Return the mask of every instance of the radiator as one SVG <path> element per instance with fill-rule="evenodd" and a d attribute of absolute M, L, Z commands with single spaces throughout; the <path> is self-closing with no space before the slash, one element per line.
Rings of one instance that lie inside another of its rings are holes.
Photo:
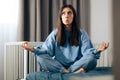
<path fill-rule="evenodd" d="M 32 53 L 28 51 L 23 49 L 21 46 L 22 42 L 9 42 L 5 44 L 4 53 L 5 51 L 4 56 L 4 80 L 26 80 L 24 79 L 28 73 L 38 71 L 39 69 L 38 65 L 37 64 L 35 56 L 32 55 L 34 54 L 30 54 Z M 98 61 L 97 67 L 111 67 L 112 65 L 112 56 L 111 52 L 112 52 L 110 48 L 107 49 L 107 50 L 101 53 L 101 56 L 99 60 Z M 31 46 L 42 45 L 42 42 L 29 42 L 29 43 Z M 97 47 L 100 45 L 98 44 L 93 45 L 96 47 Z"/>
<path fill-rule="evenodd" d="M 4 80 L 20 80 L 25 78 L 27 74 L 27 73 L 34 72 L 39 70 L 39 68 L 37 64 L 35 56 L 34 57 L 32 53 L 25 50 L 21 47 L 22 42 L 9 42 L 5 44 L 4 51 Z M 39 44 L 40 45 L 42 45 L 42 42 L 30 42 L 28 43 L 32 46 L 35 46 Z"/>

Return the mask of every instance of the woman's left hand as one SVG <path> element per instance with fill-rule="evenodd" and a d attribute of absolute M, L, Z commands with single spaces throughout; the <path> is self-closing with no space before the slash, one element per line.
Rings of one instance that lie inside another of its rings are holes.
<path fill-rule="evenodd" d="M 100 45 L 100 47 L 96 50 L 99 52 L 101 52 L 105 50 L 109 47 L 109 43 L 102 42 Z"/>

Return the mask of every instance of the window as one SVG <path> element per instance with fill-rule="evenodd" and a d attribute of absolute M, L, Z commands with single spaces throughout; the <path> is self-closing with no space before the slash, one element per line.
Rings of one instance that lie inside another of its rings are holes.
<path fill-rule="evenodd" d="M 0 72 L 0 80 L 5 80 L 3 79 L 4 77 L 4 64 L 3 66 L 4 62 L 4 44 L 5 42 L 16 41 L 17 31 L 18 14 L 18 9 L 19 11 L 18 7 L 19 9 L 19 0 L 0 0 L 0 69 L 1 67 Z"/>

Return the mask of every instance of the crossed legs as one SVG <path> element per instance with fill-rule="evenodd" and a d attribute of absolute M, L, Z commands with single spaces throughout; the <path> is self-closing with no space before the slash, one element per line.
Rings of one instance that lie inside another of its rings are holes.
<path fill-rule="evenodd" d="M 52 56 L 51 58 L 48 54 L 43 54 L 38 56 L 37 57 L 37 61 L 39 65 L 41 70 L 45 71 L 56 72 L 70 72 L 77 73 L 86 72 L 95 68 L 97 63 L 95 58 L 94 55 L 88 55 L 83 57 L 79 60 L 77 61 L 73 64 L 67 69 L 63 68 L 65 67 L 63 66 L 57 61 L 53 59 L 52 60 Z"/>

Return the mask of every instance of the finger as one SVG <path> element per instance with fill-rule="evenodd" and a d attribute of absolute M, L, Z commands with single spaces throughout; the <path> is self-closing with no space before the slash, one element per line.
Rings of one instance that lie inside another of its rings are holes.
<path fill-rule="evenodd" d="M 105 41 L 104 43 L 103 41 L 102 46 L 105 47 L 106 45 Z"/>
<path fill-rule="evenodd" d="M 26 41 L 23 43 L 28 44 L 28 42 Z"/>
<path fill-rule="evenodd" d="M 23 42 L 22 45 L 23 49 L 24 48 L 28 45 L 28 42 Z"/>
<path fill-rule="evenodd" d="M 25 43 L 25 42 L 23 42 L 22 45 L 23 48 Z"/>
<path fill-rule="evenodd" d="M 109 41 L 106 45 L 107 49 L 109 46 Z"/>
<path fill-rule="evenodd" d="M 105 49 L 107 49 L 109 45 L 109 43 L 105 43 Z"/>

